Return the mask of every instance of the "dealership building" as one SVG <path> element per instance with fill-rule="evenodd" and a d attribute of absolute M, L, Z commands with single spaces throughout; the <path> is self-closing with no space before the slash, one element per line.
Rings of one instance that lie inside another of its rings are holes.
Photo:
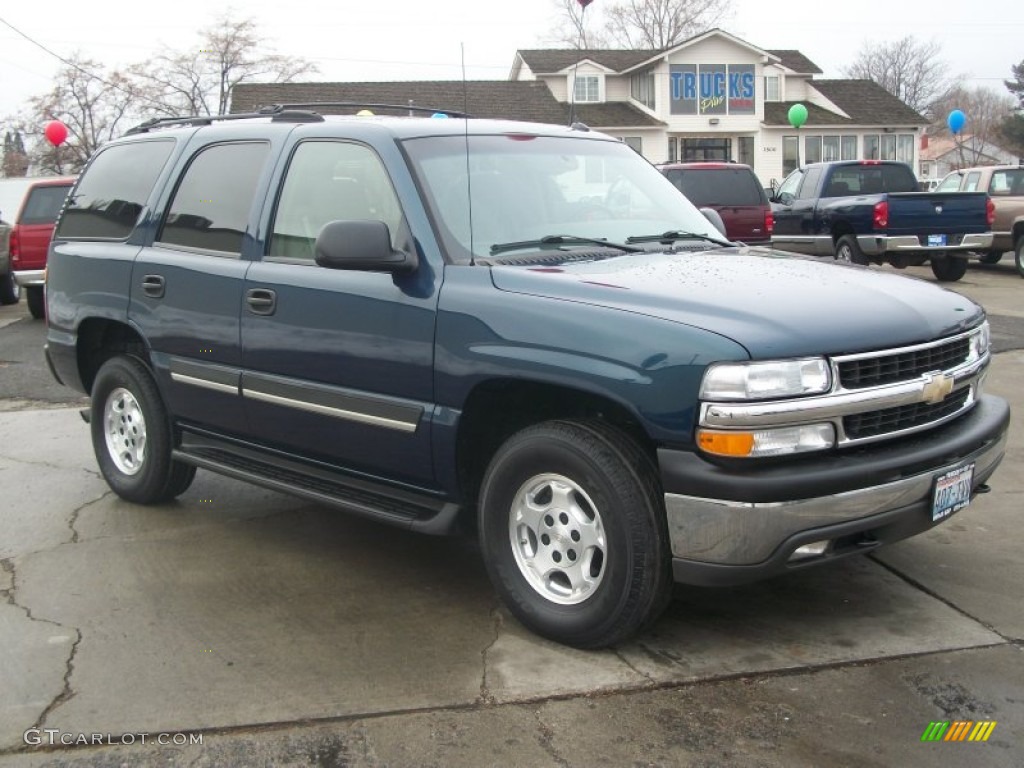
<path fill-rule="evenodd" d="M 782 178 L 799 164 L 820 160 L 865 159 L 900 160 L 918 168 L 920 136 L 928 120 L 871 80 L 814 78 L 822 71 L 799 51 L 763 49 L 716 28 L 664 50 L 530 49 L 517 52 L 507 81 L 407 81 L 399 82 L 239 84 L 233 91 L 231 112 L 244 112 L 270 104 L 316 102 L 362 102 L 463 109 L 474 116 L 558 123 L 580 122 L 621 139 L 652 162 L 730 160 L 751 165 L 764 185 Z M 807 121 L 797 130 L 788 119 L 789 109 L 798 102 L 807 108 Z"/>

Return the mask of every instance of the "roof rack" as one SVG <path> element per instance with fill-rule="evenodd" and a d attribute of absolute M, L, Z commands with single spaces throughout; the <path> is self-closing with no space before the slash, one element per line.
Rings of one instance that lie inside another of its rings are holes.
<path fill-rule="evenodd" d="M 408 104 L 403 105 L 380 103 L 352 102 L 307 102 L 309 103 L 279 104 L 260 106 L 255 112 L 228 114 L 181 116 L 162 118 L 152 118 L 126 131 L 126 135 L 149 132 L 154 129 L 178 125 L 191 125 L 200 126 L 211 125 L 213 122 L 270 117 L 274 122 L 323 122 L 323 116 L 314 110 L 323 108 L 342 109 L 388 109 L 410 113 L 441 114 L 455 118 L 470 118 L 469 114 L 459 111 Z"/>
<path fill-rule="evenodd" d="M 449 117 L 458 118 L 469 118 L 473 116 L 465 112 L 441 108 L 414 105 L 411 101 L 406 104 L 373 103 L 361 102 L 312 102 L 277 104 L 259 108 L 263 110 L 313 110 L 322 108 L 349 109 L 386 109 L 411 113 L 434 114 L 443 114 Z"/>
<path fill-rule="evenodd" d="M 270 117 L 274 122 L 323 122 L 323 117 L 314 112 L 294 110 L 275 105 L 270 107 L 261 107 L 257 112 L 229 114 L 180 116 L 163 118 L 152 118 L 126 131 L 126 135 L 144 133 L 154 129 L 178 125 L 190 125 L 201 126 L 210 125 L 214 122 Z"/>

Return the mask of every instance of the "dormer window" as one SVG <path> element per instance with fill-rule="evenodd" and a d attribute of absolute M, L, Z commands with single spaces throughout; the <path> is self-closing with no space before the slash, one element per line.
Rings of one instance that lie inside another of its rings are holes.
<path fill-rule="evenodd" d="M 575 77 L 574 100 L 576 103 L 601 102 L 600 93 L 600 77 L 596 75 L 580 75 Z"/>
<path fill-rule="evenodd" d="M 764 80 L 765 88 L 765 102 L 777 102 L 781 100 L 780 93 L 780 80 L 779 76 L 765 76 Z"/>

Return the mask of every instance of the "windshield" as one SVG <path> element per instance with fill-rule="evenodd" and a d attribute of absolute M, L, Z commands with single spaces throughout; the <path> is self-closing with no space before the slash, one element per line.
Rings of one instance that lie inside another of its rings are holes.
<path fill-rule="evenodd" d="M 555 234 L 564 239 L 555 243 L 559 249 L 595 248 L 595 243 L 566 243 L 567 237 L 625 243 L 628 238 L 672 231 L 682 231 L 722 239 L 707 219 L 655 168 L 623 143 L 581 136 L 555 137 L 514 134 L 487 136 L 454 136 L 413 139 L 405 143 L 449 254 L 458 263 L 492 256 L 492 247 L 513 243 L 537 243 L 536 248 L 552 247 L 538 242 Z"/>

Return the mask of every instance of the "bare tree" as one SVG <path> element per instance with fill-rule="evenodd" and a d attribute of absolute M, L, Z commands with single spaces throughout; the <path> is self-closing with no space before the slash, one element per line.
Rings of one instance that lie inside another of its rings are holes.
<path fill-rule="evenodd" d="M 134 109 L 140 97 L 128 79 L 118 71 L 104 72 L 101 64 L 73 54 L 58 74 L 52 91 L 29 100 L 29 125 L 41 127 L 49 120 L 58 120 L 64 123 L 68 130 L 67 140 L 57 148 L 44 141 L 38 139 L 29 154 L 37 167 L 44 172 L 57 173 L 77 173 L 94 151 L 104 143 L 121 134 L 129 122 L 138 118 Z"/>
<path fill-rule="evenodd" d="M 2 167 L 0 165 L 0 175 L 10 178 L 15 177 L 24 177 L 27 173 L 29 158 L 24 144 L 22 130 L 16 129 L 5 132 Z"/>
<path fill-rule="evenodd" d="M 1006 147 L 1017 154 L 1019 160 L 1024 160 L 1024 59 L 1018 64 L 1012 66 L 1013 79 L 1003 82 L 1015 101 L 1014 107 L 1004 119 L 999 128 L 1000 136 Z"/>
<path fill-rule="evenodd" d="M 200 33 L 198 45 L 192 51 L 178 52 L 166 50 L 150 62 L 136 66 L 132 71 L 133 77 L 146 92 L 151 100 L 149 111 L 162 116 L 186 114 L 222 114 L 227 112 L 231 91 L 235 85 L 247 81 L 289 82 L 300 76 L 316 72 L 316 65 L 301 58 L 283 56 L 272 53 L 266 40 L 260 34 L 254 19 L 233 20 L 225 16 Z"/>
<path fill-rule="evenodd" d="M 859 52 L 853 64 L 845 69 L 847 77 L 873 80 L 915 110 L 923 114 L 927 113 L 934 102 L 942 97 L 950 90 L 951 82 L 948 76 L 948 65 L 940 58 L 941 45 L 935 41 L 919 42 L 912 35 L 893 42 L 868 43 Z"/>
<path fill-rule="evenodd" d="M 551 0 L 555 20 L 553 28 L 547 39 L 551 43 L 569 48 L 593 49 L 611 47 L 606 33 L 601 30 L 603 24 L 600 7 L 595 3 L 590 4 L 585 10 L 578 0 Z"/>
<path fill-rule="evenodd" d="M 553 42 L 575 48 L 618 48 L 644 50 L 666 48 L 715 26 L 732 12 L 731 0 L 622 0 L 598 7 L 596 2 L 589 6 L 584 14 L 578 0 L 551 0 L 556 9 L 556 27 L 550 38 Z"/>
<path fill-rule="evenodd" d="M 731 0 L 623 0 L 609 6 L 607 27 L 609 36 L 616 45 L 632 49 L 664 49 L 716 26 L 731 10 Z"/>
<path fill-rule="evenodd" d="M 931 105 L 930 110 L 934 117 L 934 122 L 929 128 L 929 134 L 938 136 L 950 134 L 946 120 L 950 112 L 956 109 L 961 110 L 967 118 L 962 145 L 966 165 L 976 165 L 982 161 L 987 147 L 1000 144 L 1000 126 L 1013 111 L 1014 101 L 1010 96 L 985 87 L 975 87 L 955 86 L 952 90 Z"/>

